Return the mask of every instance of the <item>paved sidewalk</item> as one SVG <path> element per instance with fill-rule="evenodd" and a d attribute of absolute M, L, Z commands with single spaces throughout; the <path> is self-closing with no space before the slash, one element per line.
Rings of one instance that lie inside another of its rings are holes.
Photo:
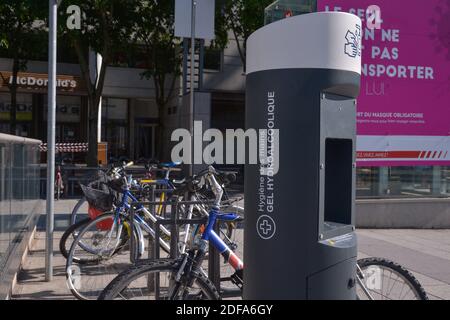
<path fill-rule="evenodd" d="M 450 300 L 450 230 L 358 230 L 358 241 L 360 256 L 363 257 L 369 256 L 382 257 L 392 260 L 400 264 L 412 272 L 422 285 L 431 299 L 441 299 Z"/>
<path fill-rule="evenodd" d="M 68 225 L 69 215 L 78 200 L 61 200 L 55 202 L 55 224 L 54 243 L 53 247 L 54 251 L 54 280 L 51 282 L 45 282 L 45 219 L 43 215 L 39 220 L 35 240 L 26 260 L 22 270 L 18 275 L 17 284 L 13 290 L 12 299 L 44 299 L 48 300 L 59 299 L 68 300 L 74 298 L 66 284 L 65 271 L 65 258 L 59 253 L 59 241 L 61 237 Z"/>
<path fill-rule="evenodd" d="M 431 299 L 441 299 L 450 300 L 450 230 L 365 230 L 358 230 L 359 252 L 359 257 L 362 258 L 371 256 L 382 257 L 395 261 L 412 271 L 424 287 Z M 54 260 L 54 280 L 50 283 L 44 282 L 45 248 L 45 233 L 42 228 L 45 224 L 42 218 L 39 229 L 36 235 L 36 240 L 23 268 L 18 277 L 18 282 L 13 293 L 13 299 L 74 299 L 66 285 L 64 272 L 65 261 L 59 252 L 58 245 L 60 236 L 67 226 L 68 213 L 77 201 L 72 200 L 56 201 L 55 227 Z"/>

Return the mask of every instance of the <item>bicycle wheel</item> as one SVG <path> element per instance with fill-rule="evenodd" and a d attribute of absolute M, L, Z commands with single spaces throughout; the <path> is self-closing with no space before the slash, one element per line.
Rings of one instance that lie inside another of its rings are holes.
<path fill-rule="evenodd" d="M 428 296 L 423 288 L 416 278 L 407 270 L 398 264 L 388 260 L 380 258 L 359 259 L 357 263 L 360 269 L 357 272 L 359 278 L 363 281 L 364 289 L 359 283 L 357 287 L 357 295 L 360 300 L 364 300 L 368 299 L 372 300 L 428 300 Z"/>
<path fill-rule="evenodd" d="M 68 257 L 70 248 L 73 242 L 76 238 L 76 235 L 92 220 L 88 218 L 77 222 L 77 223 L 70 225 L 68 229 L 64 232 L 60 240 L 59 244 L 59 248 L 62 255 L 67 259 Z M 79 260 L 78 258 L 74 258 L 75 263 L 83 263 L 85 262 Z"/>
<path fill-rule="evenodd" d="M 88 213 L 89 205 L 85 197 L 83 196 L 76 204 L 73 209 L 70 216 L 70 222 L 69 220 L 70 225 L 76 224 L 76 223 L 85 219 L 88 218 Z"/>
<path fill-rule="evenodd" d="M 66 277 L 69 288 L 74 296 L 82 300 L 87 300 L 96 299 L 100 293 L 114 277 L 129 266 L 130 262 L 130 254 L 128 242 L 129 236 L 129 229 L 126 223 L 121 222 L 117 223 L 113 223 L 114 213 L 108 213 L 89 221 L 79 232 L 70 249 L 66 263 Z"/>
<path fill-rule="evenodd" d="M 219 299 L 219 294 L 217 290 L 208 278 L 202 272 L 193 274 L 194 280 L 193 285 L 189 287 L 175 283 L 174 279 L 180 268 L 180 260 L 163 260 L 143 260 L 132 266 L 116 277 L 103 291 L 99 296 L 99 300 L 215 300 Z"/>

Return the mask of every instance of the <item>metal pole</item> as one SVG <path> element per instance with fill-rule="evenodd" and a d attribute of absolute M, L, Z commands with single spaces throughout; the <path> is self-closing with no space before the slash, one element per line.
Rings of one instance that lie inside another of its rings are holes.
<path fill-rule="evenodd" d="M 192 177 L 194 170 L 193 168 L 194 164 L 194 114 L 195 92 L 195 32 L 196 6 L 197 4 L 195 0 L 192 0 L 191 15 L 191 55 L 190 59 L 191 63 L 190 74 L 190 121 L 191 143 L 191 163 L 189 172 Z"/>
<path fill-rule="evenodd" d="M 48 73 L 48 129 L 47 144 L 48 148 L 47 155 L 47 192 L 46 215 L 46 259 L 45 264 L 46 272 L 45 277 L 46 281 L 52 281 L 53 277 L 53 242 L 54 220 L 54 192 L 55 170 L 55 136 L 56 102 L 56 71 L 57 49 L 57 0 L 49 0 L 49 40 Z"/>

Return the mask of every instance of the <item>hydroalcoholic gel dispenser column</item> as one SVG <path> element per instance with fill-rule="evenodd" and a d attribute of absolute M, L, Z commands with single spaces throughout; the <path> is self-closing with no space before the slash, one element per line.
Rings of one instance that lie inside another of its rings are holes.
<path fill-rule="evenodd" d="M 355 194 L 356 99 L 360 89 L 361 61 L 361 20 L 354 15 L 344 13 L 325 12 L 296 16 L 270 24 L 255 32 L 249 39 L 247 45 L 246 128 L 267 129 L 269 133 L 264 145 L 260 140 L 259 146 L 268 154 L 270 160 L 262 165 L 245 165 L 245 229 L 244 244 L 245 278 L 244 299 L 355 299 L 356 259 L 357 255 L 356 236 L 354 232 Z M 279 145 L 274 147 L 273 131 L 279 129 Z M 273 163 L 278 157 L 270 157 L 279 149 L 278 163 Z"/>

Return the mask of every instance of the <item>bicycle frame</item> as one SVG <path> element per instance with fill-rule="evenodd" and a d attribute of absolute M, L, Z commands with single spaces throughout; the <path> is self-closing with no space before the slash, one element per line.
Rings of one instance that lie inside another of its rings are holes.
<path fill-rule="evenodd" d="M 114 225 L 119 222 L 120 214 L 125 211 L 129 210 L 131 207 L 129 203 L 130 202 L 134 203 L 138 201 L 131 192 L 127 189 L 122 192 L 122 197 L 120 205 L 115 209 Z M 149 226 L 145 220 L 138 215 L 134 215 L 134 223 L 151 235 L 153 237 L 155 237 L 155 231 Z M 159 219 L 154 215 L 142 205 L 139 205 L 135 212 L 142 212 L 154 223 Z M 159 239 L 161 245 L 165 250 L 169 250 L 170 248 L 169 244 L 165 241 L 163 239 Z M 161 230 L 165 235 L 170 236 L 170 231 L 163 226 L 159 226 Z M 140 245 L 142 247 L 143 244 L 143 239 L 139 239 Z M 140 248 L 141 252 L 144 248 Z M 138 236 L 141 238 L 143 236 Z"/>
<path fill-rule="evenodd" d="M 229 264 L 237 271 L 244 269 L 244 264 L 236 254 L 229 247 L 217 234 L 214 230 L 214 227 L 217 221 L 235 221 L 240 217 L 233 213 L 222 213 L 214 209 L 209 212 L 209 216 L 208 223 L 202 235 L 202 240 L 210 242 L 220 253 Z"/>

